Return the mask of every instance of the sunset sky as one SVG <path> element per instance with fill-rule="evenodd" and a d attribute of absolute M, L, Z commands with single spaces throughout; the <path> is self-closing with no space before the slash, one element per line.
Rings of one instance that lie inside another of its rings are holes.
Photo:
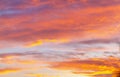
<path fill-rule="evenodd" d="M 120 51 L 119 47 L 120 39 L 120 0 L 0 0 L 0 77 L 111 77 L 114 72 L 120 68 Z"/>

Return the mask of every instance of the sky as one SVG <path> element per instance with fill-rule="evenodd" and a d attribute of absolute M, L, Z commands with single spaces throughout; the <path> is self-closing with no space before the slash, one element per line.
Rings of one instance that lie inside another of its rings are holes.
<path fill-rule="evenodd" d="M 120 0 L 0 0 L 0 77 L 57 77 L 112 77 L 113 73 L 120 68 L 120 30 Z"/>

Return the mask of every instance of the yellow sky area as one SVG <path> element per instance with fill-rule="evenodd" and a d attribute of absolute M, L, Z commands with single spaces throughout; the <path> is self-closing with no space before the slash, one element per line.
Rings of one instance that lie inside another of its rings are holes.
<path fill-rule="evenodd" d="M 36 77 L 61 77 L 57 75 L 58 76 L 56 76 L 51 75 L 53 76 L 49 75 L 45 74 L 47 75 L 43 74 L 27 74 L 27 76 Z"/>
<path fill-rule="evenodd" d="M 62 73 L 58 76 L 61 77 L 93 77 L 87 74 L 81 74 L 83 73 L 79 74 L 74 74 L 70 72 L 66 73 Z"/>
<path fill-rule="evenodd" d="M 41 73 L 42 69 L 39 74 L 39 70 L 37 73 L 30 73 L 26 74 L 27 76 L 34 77 L 92 77 L 92 76 L 86 73 L 74 74 L 73 72 L 69 71 L 61 70 L 63 71 L 57 70 L 47 70 L 47 69 L 42 72 Z"/>
<path fill-rule="evenodd" d="M 95 72 L 92 74 L 90 75 L 95 75 L 106 74 L 112 74 L 114 72 L 110 70 L 106 70 L 108 71 L 103 71 Z"/>
<path fill-rule="evenodd" d="M 12 73 L 20 71 L 20 69 L 4 69 L 0 70 L 0 75 Z"/>
<path fill-rule="evenodd" d="M 18 61 L 18 63 L 23 64 L 37 64 L 39 62 L 35 60 L 24 60 L 22 61 Z M 17 62 L 16 61 L 16 63 L 17 63 Z"/>
<path fill-rule="evenodd" d="M 92 77 L 84 74 L 78 74 L 66 73 L 61 74 L 63 73 L 59 74 L 61 75 L 49 75 L 37 74 L 28 74 L 28 76 L 37 77 Z"/>
<path fill-rule="evenodd" d="M 67 74 L 64 76 L 64 75 L 60 77 L 91 77 L 91 76 L 83 74 Z"/>
<path fill-rule="evenodd" d="M 42 40 L 38 40 L 34 42 L 26 45 L 26 47 L 29 47 L 27 48 L 31 47 L 38 46 L 43 44 L 43 41 Z"/>
<path fill-rule="evenodd" d="M 7 56 L 5 56 L 4 59 L 12 59 L 16 57 L 17 56 L 9 55 Z"/>
<path fill-rule="evenodd" d="M 42 77 L 42 74 L 27 74 L 28 76 L 37 77 Z"/>
<path fill-rule="evenodd" d="M 59 39 L 61 40 L 53 39 L 46 39 L 44 40 L 38 40 L 28 44 L 25 46 L 29 48 L 29 47 L 33 47 L 41 45 L 45 43 L 64 43 L 69 41 L 66 39 Z"/>

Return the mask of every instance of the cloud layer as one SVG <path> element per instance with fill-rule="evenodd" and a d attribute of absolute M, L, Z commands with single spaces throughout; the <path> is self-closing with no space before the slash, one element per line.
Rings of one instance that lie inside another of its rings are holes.
<path fill-rule="evenodd" d="M 64 0 L 0 0 L 0 75 L 3 77 L 15 77 L 14 74 L 16 74 L 21 77 L 28 77 L 28 73 L 31 76 L 41 77 L 41 73 L 47 74 L 44 76 L 57 76 L 62 73 L 61 77 L 80 77 L 78 76 L 85 77 L 106 77 L 110 77 L 113 72 L 120 68 L 120 62 L 119 60 L 120 56 L 119 49 L 120 35 L 119 37 L 120 31 L 120 0 Z"/>
<path fill-rule="evenodd" d="M 87 1 L 89 0 L 83 1 L 85 0 L 81 0 L 75 1 L 77 0 L 72 0 L 62 1 L 64 0 L 58 1 L 47 1 L 49 0 L 43 1 L 36 0 L 26 1 L 14 0 L 14 1 L 2 0 L 1 3 L 2 3 L 1 8 L 4 7 L 0 12 L 1 14 L 0 19 L 0 23 L 2 26 L 0 29 L 1 30 L 0 35 L 1 36 L 0 40 L 3 41 L 23 41 L 21 42 L 30 41 L 34 41 L 42 39 L 42 40 L 47 39 L 55 39 L 59 40 L 64 39 L 68 39 L 72 40 L 77 39 L 81 40 L 98 39 L 110 39 L 119 38 L 118 33 L 119 35 L 119 21 L 120 17 L 119 14 L 120 10 L 119 1 L 117 0 L 112 0 L 109 2 L 106 0 L 97 1 L 93 0 Z M 83 5 L 78 5 L 81 4 Z"/>

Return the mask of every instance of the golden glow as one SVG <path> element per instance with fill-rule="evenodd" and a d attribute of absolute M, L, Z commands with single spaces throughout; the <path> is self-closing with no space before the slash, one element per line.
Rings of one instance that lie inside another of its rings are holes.
<path fill-rule="evenodd" d="M 111 70 L 107 70 L 109 71 L 103 71 L 95 72 L 92 74 L 90 75 L 95 75 L 106 74 L 112 74 L 114 72 Z"/>
<path fill-rule="evenodd" d="M 42 75 L 40 74 L 28 74 L 28 76 L 38 77 L 42 77 Z"/>
<path fill-rule="evenodd" d="M 38 40 L 29 44 L 26 45 L 26 47 L 32 47 L 39 46 L 45 43 L 64 43 L 69 41 L 66 39 L 46 39 L 44 40 Z"/>
<path fill-rule="evenodd" d="M 64 73 L 59 76 L 61 77 L 92 77 L 90 75 L 82 74 L 76 74 L 68 73 Z"/>
<path fill-rule="evenodd" d="M 0 75 L 5 74 L 7 74 L 20 71 L 22 69 L 11 69 L 7 68 L 9 69 L 1 69 L 0 71 Z"/>
<path fill-rule="evenodd" d="M 44 44 L 43 43 L 43 41 L 42 40 L 38 40 L 38 41 L 32 43 L 26 46 L 27 47 L 32 47 L 40 45 Z"/>

